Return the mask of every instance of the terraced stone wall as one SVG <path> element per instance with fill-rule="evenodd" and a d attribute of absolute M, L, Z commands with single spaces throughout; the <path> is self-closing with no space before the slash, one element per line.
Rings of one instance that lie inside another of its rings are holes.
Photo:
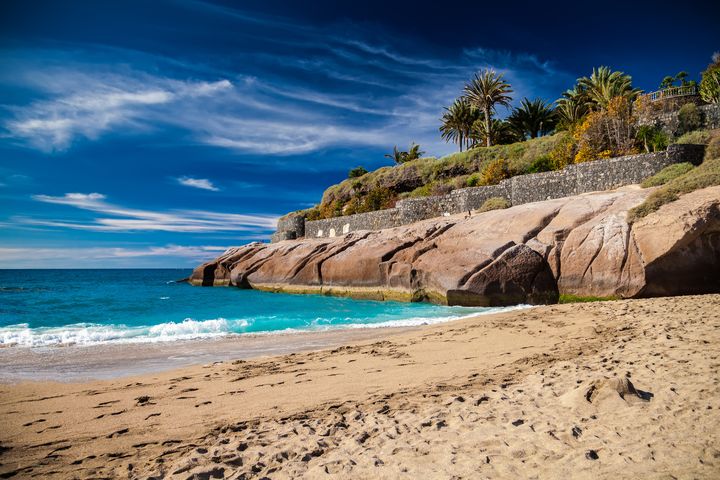
<path fill-rule="evenodd" d="M 512 205 L 516 205 L 575 195 L 582 193 L 612 189 L 626 185 L 638 183 L 673 163 L 690 162 L 697 164 L 703 161 L 704 145 L 671 145 L 666 151 L 653 153 L 627 156 L 572 165 L 562 170 L 518 176 L 505 180 L 496 185 L 459 189 L 446 195 L 400 200 L 394 208 L 390 209 L 307 222 L 300 216 L 285 216 L 278 224 L 278 231 L 273 237 L 273 241 L 303 238 L 333 237 L 360 230 L 377 230 L 404 225 L 430 218 L 472 211 L 481 207 L 486 200 L 493 197 L 502 197 L 508 200 Z"/>

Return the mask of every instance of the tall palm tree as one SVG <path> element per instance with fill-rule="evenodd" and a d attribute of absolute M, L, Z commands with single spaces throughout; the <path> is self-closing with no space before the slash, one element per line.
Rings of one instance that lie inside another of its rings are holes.
<path fill-rule="evenodd" d="M 553 131 L 557 122 L 555 112 L 552 106 L 541 99 L 530 100 L 526 98 L 522 100 L 520 107 L 515 108 L 507 121 L 522 139 L 528 136 L 531 138 L 536 138 L 540 135 L 544 135 Z"/>
<path fill-rule="evenodd" d="M 451 106 L 446 108 L 441 120 L 442 124 L 440 128 L 442 138 L 449 142 L 457 142 L 461 153 L 463 150 L 463 145 L 468 143 L 469 138 L 473 123 L 477 116 L 477 111 L 463 98 L 459 98 L 453 102 Z"/>
<path fill-rule="evenodd" d="M 475 74 L 471 82 L 464 87 L 465 96 L 471 105 L 482 111 L 484 115 L 484 125 L 491 126 L 491 117 L 494 112 L 497 105 L 501 105 L 509 107 L 512 99 L 510 95 L 513 92 L 509 83 L 505 82 L 503 75 L 498 73 L 491 69 L 486 69 Z M 492 145 L 491 135 L 486 132 L 485 138 L 487 147 Z"/>
<path fill-rule="evenodd" d="M 591 103 L 601 109 L 605 109 L 610 101 L 615 97 L 622 96 L 632 101 L 638 96 L 641 91 L 632 87 L 632 80 L 630 76 L 618 71 L 613 71 L 608 67 L 602 66 L 592 71 L 591 77 L 583 77 L 578 80 L 578 84 L 585 89 L 588 98 Z"/>

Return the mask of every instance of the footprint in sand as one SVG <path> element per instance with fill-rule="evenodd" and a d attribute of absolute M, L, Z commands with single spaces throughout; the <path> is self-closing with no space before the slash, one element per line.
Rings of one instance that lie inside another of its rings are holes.
<path fill-rule="evenodd" d="M 113 438 L 113 437 L 122 435 L 128 432 L 129 430 L 128 428 L 124 428 L 119 430 L 118 430 L 106 436 L 108 437 L 105 438 Z"/>
<path fill-rule="evenodd" d="M 46 422 L 46 421 L 47 420 L 42 418 L 22 425 L 24 426 L 22 427 L 26 427 L 34 425 L 34 424 Z"/>

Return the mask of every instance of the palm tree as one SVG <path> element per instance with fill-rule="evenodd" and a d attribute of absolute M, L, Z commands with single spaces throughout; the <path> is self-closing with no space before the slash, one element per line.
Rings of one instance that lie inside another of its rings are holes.
<path fill-rule="evenodd" d="M 590 77 L 583 77 L 578 80 L 578 85 L 584 88 L 590 102 L 601 109 L 605 109 L 610 101 L 615 97 L 622 96 L 632 101 L 638 96 L 641 91 L 632 87 L 632 80 L 630 76 L 618 71 L 613 71 L 608 67 L 602 66 L 593 70 Z"/>
<path fill-rule="evenodd" d="M 509 107 L 512 99 L 509 94 L 512 93 L 511 85 L 504 81 L 503 75 L 498 73 L 491 69 L 486 69 L 475 74 L 471 82 L 464 87 L 465 96 L 470 104 L 483 112 L 484 116 L 484 125 L 491 126 L 491 117 L 494 112 L 497 105 L 501 105 Z M 487 131 L 485 135 L 486 143 L 488 147 L 492 145 L 492 136 Z"/>
<path fill-rule="evenodd" d="M 577 85 L 572 89 L 568 90 L 563 93 L 561 98 L 555 101 L 557 106 L 556 111 L 559 118 L 559 125 L 565 128 L 567 128 L 581 121 L 589 111 L 589 100 L 585 90 L 581 85 Z"/>
<path fill-rule="evenodd" d="M 402 151 L 398 150 L 397 146 L 394 146 L 392 154 L 385 154 L 385 157 L 392 159 L 396 164 L 400 164 L 414 160 L 419 158 L 426 152 L 420 151 L 420 145 L 416 144 L 412 142 L 409 151 Z"/>
<path fill-rule="evenodd" d="M 404 163 L 407 152 L 399 151 L 397 147 L 398 146 L 394 146 L 393 151 L 391 154 L 385 154 L 385 157 L 392 159 L 396 164 L 399 164 Z"/>
<path fill-rule="evenodd" d="M 410 161 L 418 159 L 425 153 L 424 151 L 420 151 L 420 145 L 416 144 L 413 142 L 410 147 L 409 151 L 407 152 L 405 157 L 405 161 Z"/>
<path fill-rule="evenodd" d="M 474 124 L 471 137 L 480 142 L 487 143 L 488 137 L 492 144 L 508 144 L 516 142 L 520 140 L 513 127 L 506 121 L 491 118 L 489 126 L 485 122 L 484 118 L 479 118 Z"/>
<path fill-rule="evenodd" d="M 687 79 L 689 76 L 688 72 L 684 71 L 680 71 L 682 72 L 677 73 L 675 77 L 675 80 L 680 81 L 681 86 L 686 86 L 688 85 L 688 81 Z"/>
<path fill-rule="evenodd" d="M 671 76 L 665 76 L 662 81 L 659 87 L 661 90 L 669 88 L 673 86 L 675 81 L 675 78 Z"/>
<path fill-rule="evenodd" d="M 474 121 L 477 116 L 477 111 L 463 98 L 459 98 L 453 102 L 451 106 L 446 108 L 441 120 L 442 124 L 440 128 L 442 138 L 448 142 L 452 141 L 457 142 L 461 153 L 463 150 L 463 145 L 468 142 L 470 132 Z"/>
<path fill-rule="evenodd" d="M 520 107 L 514 109 L 507 121 L 522 139 L 528 137 L 533 138 L 549 133 L 554 129 L 557 122 L 555 112 L 552 106 L 541 99 L 530 100 L 526 98 L 522 100 Z"/>

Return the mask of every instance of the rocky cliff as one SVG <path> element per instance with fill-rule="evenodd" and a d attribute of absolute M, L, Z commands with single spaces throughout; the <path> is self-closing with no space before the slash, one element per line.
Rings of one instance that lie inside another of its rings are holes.
<path fill-rule="evenodd" d="M 345 295 L 361 298 L 424 301 L 455 305 L 503 305 L 519 303 L 553 303 L 561 292 L 578 295 L 633 297 L 720 292 L 720 187 L 711 187 L 688 194 L 632 225 L 627 222 L 627 211 L 642 202 L 651 191 L 632 186 L 614 191 L 594 193 L 528 204 L 479 214 L 436 218 L 392 229 L 351 233 L 340 237 L 308 239 L 270 244 L 254 243 L 230 249 L 218 258 L 195 269 L 189 281 L 195 285 L 226 285 L 275 291 Z"/>

